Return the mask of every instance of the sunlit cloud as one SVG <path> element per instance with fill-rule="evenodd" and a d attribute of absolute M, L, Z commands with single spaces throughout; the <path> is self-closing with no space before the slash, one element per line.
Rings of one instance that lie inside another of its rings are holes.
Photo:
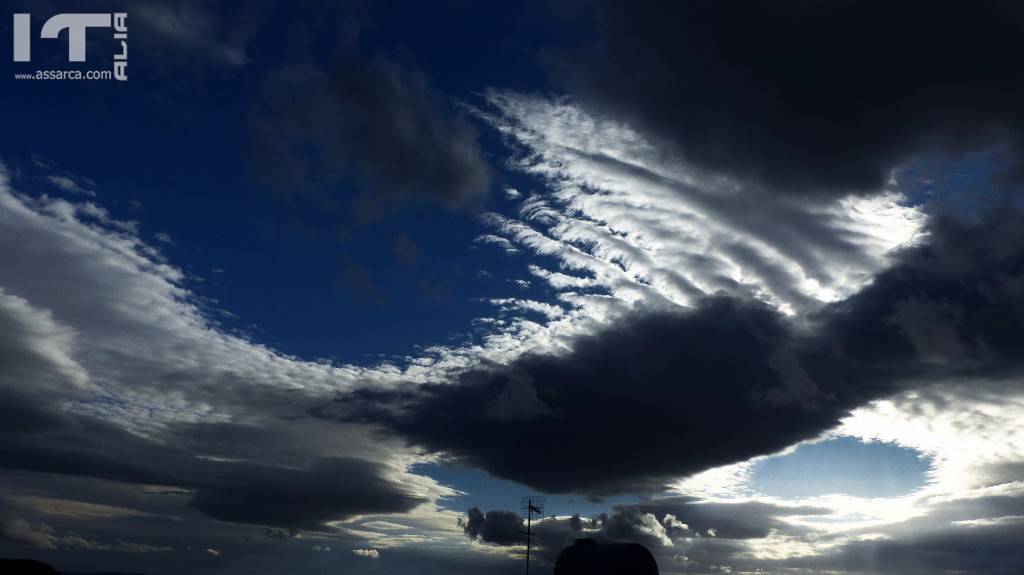
<path fill-rule="evenodd" d="M 920 241 L 925 214 L 908 205 L 897 190 L 880 190 L 874 195 L 845 197 L 821 203 L 771 196 L 720 177 L 704 175 L 676 157 L 667 157 L 627 126 L 591 115 L 567 100 L 555 100 L 495 91 L 486 98 L 489 108 L 478 113 L 498 129 L 517 153 L 510 166 L 543 180 L 550 193 L 526 197 L 514 218 L 491 213 L 484 220 L 501 236 L 524 249 L 559 260 L 561 270 L 535 268 L 535 273 L 571 302 L 587 307 L 589 302 L 582 289 L 603 291 L 626 303 L 690 305 L 695 297 L 715 293 L 756 297 L 789 314 L 802 314 L 855 292 L 886 264 L 892 251 Z"/>

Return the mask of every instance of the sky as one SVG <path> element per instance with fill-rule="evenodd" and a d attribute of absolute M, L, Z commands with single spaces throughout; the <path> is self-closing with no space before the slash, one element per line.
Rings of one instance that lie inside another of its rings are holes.
<path fill-rule="evenodd" d="M 645 545 L 664 574 L 1010 574 L 1024 571 L 1019 545 L 1024 535 L 1024 77 L 1017 60 L 1024 8 L 1016 2 L 676 2 L 592 0 L 485 2 L 7 0 L 0 2 L 3 137 L 0 141 L 0 558 L 34 558 L 67 573 L 521 574 L 526 552 L 521 499 L 542 496 L 545 513 L 533 521 L 531 571 L 550 574 L 561 550 L 581 538 Z M 110 15 L 77 37 L 73 23 L 47 38 L 45 22 L 61 13 Z M 115 70 L 120 61 L 127 79 L 51 78 Z M 84 36 L 85 62 L 70 58 Z M 14 54 L 27 36 L 29 61 Z"/>

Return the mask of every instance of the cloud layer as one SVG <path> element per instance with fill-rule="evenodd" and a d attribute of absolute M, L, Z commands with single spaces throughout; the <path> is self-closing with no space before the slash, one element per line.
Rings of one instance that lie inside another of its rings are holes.
<path fill-rule="evenodd" d="M 131 223 L 115 221 L 93 203 L 75 204 L 47 197 L 33 198 L 16 194 L 5 180 L 0 183 L 0 240 L 6 259 L 0 274 L 0 344 L 1 466 L 10 471 L 55 474 L 135 484 L 166 486 L 186 490 L 191 507 L 220 520 L 297 529 L 327 529 L 327 523 L 361 514 L 407 512 L 448 492 L 431 480 L 405 473 L 404 454 L 362 430 L 295 420 L 316 397 L 325 397 L 361 381 L 387 382 L 388 372 L 326 365 L 289 358 L 219 329 L 186 286 L 186 276 L 138 238 Z"/>
<path fill-rule="evenodd" d="M 855 408 L 871 400 L 951 374 L 996 376 L 1021 369 L 1013 356 L 1021 326 L 1020 257 L 1024 244 L 1014 223 L 1022 217 L 1018 207 L 1006 206 L 975 222 L 938 215 L 926 224 L 922 211 L 904 205 L 898 190 L 880 190 L 873 196 L 810 204 L 711 179 L 659 158 L 636 132 L 586 114 L 570 103 L 551 102 L 509 94 L 492 94 L 488 101 L 499 113 L 479 111 L 521 153 L 512 165 L 542 179 L 554 192 L 523 199 L 517 218 L 493 213 L 484 218 L 500 233 L 480 241 L 521 248 L 556 261 L 559 269 L 532 266 L 530 271 L 555 292 L 559 307 L 533 300 L 500 300 L 505 309 L 545 310 L 544 338 L 521 339 L 521 356 L 507 355 L 497 366 L 469 367 L 454 386 L 443 382 L 394 390 L 359 390 L 314 413 L 327 418 L 382 424 L 413 444 L 448 453 L 500 476 L 553 492 L 613 493 L 657 490 L 672 478 L 774 452 L 828 430 Z M 769 217 L 746 216 L 754 205 Z"/>
<path fill-rule="evenodd" d="M 550 492 L 579 492 L 598 495 L 635 491 L 656 491 L 671 479 L 774 452 L 832 428 L 850 410 L 876 398 L 941 377 L 1018 375 L 1024 367 L 1016 353 L 1024 327 L 1024 275 L 1024 239 L 1017 224 L 1024 214 L 1009 207 L 978 223 L 938 219 L 929 227 L 930 244 L 904 251 L 899 262 L 856 295 L 822 308 L 807 325 L 796 324 L 767 305 L 724 297 L 702 300 L 690 311 L 638 310 L 593 334 L 574 338 L 571 353 L 525 355 L 506 366 L 466 372 L 456 384 L 423 385 L 410 392 L 354 392 L 339 404 L 345 420 L 381 422 L 413 443 L 449 453 L 493 473 Z"/>
<path fill-rule="evenodd" d="M 927 2 L 831 2 L 797 1 L 785 5 L 689 2 L 601 2 L 597 42 L 567 56 L 564 72 L 575 92 L 598 110 L 629 123 L 681 153 L 686 160 L 717 173 L 784 192 L 831 196 L 853 192 L 873 192 L 886 183 L 893 168 L 925 152 L 955 152 L 1004 144 L 1013 152 L 1008 158 L 1017 173 L 1024 129 L 1018 113 L 1024 79 L 1015 63 L 1013 39 L 1021 34 L 1022 10 L 1016 2 L 992 2 L 968 6 Z"/>

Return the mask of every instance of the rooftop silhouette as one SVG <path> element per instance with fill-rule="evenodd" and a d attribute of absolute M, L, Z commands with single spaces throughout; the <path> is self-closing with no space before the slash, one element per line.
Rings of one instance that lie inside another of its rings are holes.
<path fill-rule="evenodd" d="M 642 545 L 635 543 L 598 543 L 592 539 L 577 539 L 575 544 L 562 551 L 556 562 L 554 575 L 659 575 L 658 566 L 652 554 Z"/>

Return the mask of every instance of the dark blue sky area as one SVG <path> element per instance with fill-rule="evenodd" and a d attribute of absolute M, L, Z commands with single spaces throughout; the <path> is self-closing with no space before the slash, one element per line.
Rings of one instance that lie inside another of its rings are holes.
<path fill-rule="evenodd" d="M 491 188 L 484 204 L 457 210 L 429 201 L 409 201 L 379 218 L 361 218 L 350 205 L 362 190 L 349 178 L 307 197 L 262 180 L 252 151 L 250 125 L 254 99 L 268 73 L 293 62 L 297 30 L 304 30 L 317 64 L 329 72 L 344 26 L 316 23 L 315 11 L 298 12 L 281 5 L 260 26 L 277 22 L 278 33 L 261 29 L 246 46 L 247 64 L 241 67 L 222 66 L 200 59 L 172 58 L 156 32 L 134 21 L 129 82 L 12 82 L 0 97 L 6 107 L 22 112 L 8 116 L 5 132 L 19 135 L 0 142 L 0 153 L 20 177 L 19 188 L 34 194 L 59 192 L 34 171 L 27 150 L 71 175 L 96 182 L 97 203 L 120 219 L 139 220 L 145 239 L 166 232 L 174 243 L 161 246 L 170 261 L 194 276 L 189 287 L 229 314 L 214 314 L 218 320 L 284 352 L 309 357 L 361 362 L 380 355 L 413 353 L 416 346 L 452 343 L 471 335 L 471 320 L 493 311 L 480 298 L 524 296 L 524 291 L 509 280 L 528 277 L 526 263 L 491 246 L 473 246 L 472 239 L 486 231 L 475 218 L 480 211 L 513 209 L 499 191 L 507 185 L 530 189 L 536 184 L 501 170 L 502 161 L 492 161 Z M 562 15 L 541 6 L 500 9 L 453 1 L 450 7 L 417 3 L 354 9 L 349 20 L 326 8 L 323 13 L 362 24 L 357 43 L 342 49 L 386 56 L 428 76 L 446 106 L 482 105 L 479 93 L 500 79 L 502 87 L 544 91 L 549 81 L 539 46 L 555 47 L 569 29 Z M 497 135 L 478 123 L 483 153 L 494 160 L 508 155 Z M 35 59 L 60 63 L 66 43 L 36 45 Z M 60 121 L 39 125 L 46 114 L 59 115 Z M 102 41 L 90 45 L 90 52 L 105 48 Z"/>

